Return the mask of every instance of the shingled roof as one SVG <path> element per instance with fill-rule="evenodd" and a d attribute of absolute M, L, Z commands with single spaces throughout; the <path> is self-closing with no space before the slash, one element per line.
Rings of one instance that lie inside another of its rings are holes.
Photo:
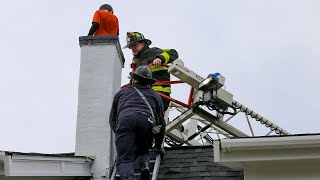
<path fill-rule="evenodd" d="M 199 146 L 191 147 L 187 146 L 178 147 L 166 148 L 166 153 L 161 163 L 158 175 L 158 180 L 181 179 L 185 180 L 189 179 L 195 180 L 199 179 L 216 180 L 242 180 L 244 179 L 242 171 L 237 171 L 214 162 L 213 146 Z"/>

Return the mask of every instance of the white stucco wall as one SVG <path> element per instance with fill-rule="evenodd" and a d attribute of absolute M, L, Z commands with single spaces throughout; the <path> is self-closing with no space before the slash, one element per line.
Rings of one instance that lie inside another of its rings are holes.
<path fill-rule="evenodd" d="M 245 178 L 245 180 L 319 180 L 320 178 L 320 162 L 314 161 L 310 160 L 312 161 L 304 162 L 290 161 L 279 163 L 272 162 L 264 165 L 258 165 L 254 167 L 252 165 L 249 167 L 245 168 L 244 174 Z"/>

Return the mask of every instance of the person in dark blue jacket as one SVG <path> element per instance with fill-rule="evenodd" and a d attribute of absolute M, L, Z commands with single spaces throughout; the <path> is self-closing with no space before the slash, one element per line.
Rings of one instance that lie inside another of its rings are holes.
<path fill-rule="evenodd" d="M 163 157 L 164 153 L 164 149 L 161 147 L 164 137 L 165 125 L 163 103 L 161 97 L 149 86 L 156 82 L 156 80 L 152 78 L 152 71 L 146 66 L 139 66 L 134 72 L 130 72 L 130 75 L 133 80 L 131 86 L 124 88 L 117 92 L 114 98 L 110 115 L 109 123 L 115 134 L 115 142 L 117 153 L 117 169 L 121 179 L 134 179 L 134 164 L 138 165 L 141 169 L 141 179 L 150 179 L 149 160 L 150 162 L 149 153 L 149 149 L 152 148 L 154 138 L 154 146 Z M 158 119 L 161 125 L 160 133 L 156 134 L 152 133 L 153 123 L 147 120 L 152 116 L 152 114 L 146 103 L 134 88 L 135 86 L 145 97 L 149 103 L 156 119 Z"/>

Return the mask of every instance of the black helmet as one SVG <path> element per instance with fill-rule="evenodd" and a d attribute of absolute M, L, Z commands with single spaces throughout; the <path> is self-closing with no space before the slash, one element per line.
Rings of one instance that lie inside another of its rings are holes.
<path fill-rule="evenodd" d="M 100 6 L 99 10 L 107 10 L 111 12 L 113 12 L 113 9 L 111 5 L 107 4 L 104 4 Z"/>
<path fill-rule="evenodd" d="M 143 41 L 149 46 L 152 42 L 151 40 L 147 39 L 145 39 L 144 35 L 142 33 L 136 32 L 127 32 L 127 38 L 126 36 L 127 45 L 124 47 L 122 48 L 130 48 L 130 44 L 131 45 L 138 42 Z"/>
<path fill-rule="evenodd" d="M 130 72 L 130 76 L 135 80 L 136 80 L 142 84 L 145 84 L 150 85 L 155 83 L 156 81 L 156 80 L 152 78 L 152 73 L 148 66 L 140 66 L 136 68 L 134 72 Z"/>

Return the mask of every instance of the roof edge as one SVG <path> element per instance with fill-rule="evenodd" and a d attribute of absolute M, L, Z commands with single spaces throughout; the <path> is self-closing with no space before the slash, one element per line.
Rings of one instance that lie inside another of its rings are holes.
<path fill-rule="evenodd" d="M 320 135 L 311 135 L 307 136 L 288 136 L 282 137 L 280 136 L 271 138 L 269 137 L 254 138 L 228 139 L 221 139 L 220 142 L 220 147 L 223 152 L 239 151 L 244 150 L 255 150 L 276 149 L 301 148 L 315 148 L 320 147 Z"/>

